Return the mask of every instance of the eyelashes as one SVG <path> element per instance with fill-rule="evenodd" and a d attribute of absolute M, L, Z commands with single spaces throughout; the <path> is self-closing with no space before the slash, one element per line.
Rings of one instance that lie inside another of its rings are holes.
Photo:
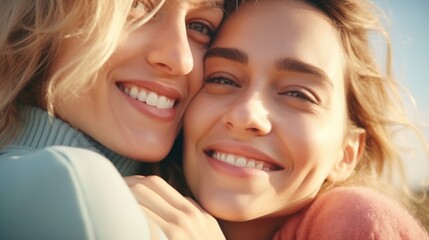
<path fill-rule="evenodd" d="M 226 76 L 223 74 L 216 73 L 205 78 L 204 83 L 205 81 L 205 87 L 208 91 L 212 91 L 214 93 L 228 93 L 237 89 L 242 88 L 239 81 L 234 79 L 232 76 Z M 276 91 L 278 95 L 288 97 L 289 101 L 291 100 L 296 102 L 297 101 L 302 103 L 320 105 L 320 100 L 317 95 L 303 86 L 293 85 L 283 87 L 280 91 Z"/>
<path fill-rule="evenodd" d="M 206 35 L 213 36 L 215 31 L 215 28 L 209 24 L 208 23 L 196 22 L 191 22 L 187 24 L 187 27 L 192 30 L 194 30 Z"/>
<path fill-rule="evenodd" d="M 234 81 L 228 78 L 220 76 L 213 76 L 215 77 L 210 77 L 205 79 L 205 83 L 208 84 L 215 84 L 221 86 L 228 86 L 235 87 L 239 87 L 241 86 Z"/>
<path fill-rule="evenodd" d="M 208 9 L 203 7 L 199 8 L 192 8 L 192 5 L 185 5 L 183 11 L 187 11 L 185 18 L 175 17 L 169 17 L 169 10 L 162 11 L 163 5 L 160 4 L 164 1 L 158 0 L 135 0 L 133 1 L 129 15 L 130 22 L 136 22 L 139 24 L 135 27 L 139 28 L 142 24 L 141 23 L 151 22 L 153 27 L 161 19 L 165 19 L 165 21 L 183 21 L 186 27 L 188 38 L 200 45 L 203 45 L 206 49 L 214 36 L 221 21 L 224 14 L 220 10 L 214 9 Z M 172 11 L 177 11 L 173 9 Z"/>
<path fill-rule="evenodd" d="M 319 105 L 319 99 L 307 89 L 300 87 L 293 86 L 289 87 L 284 91 L 283 91 L 279 94 L 282 95 L 293 97 L 309 103 L 315 104 Z"/>
<path fill-rule="evenodd" d="M 188 36 L 197 42 L 203 45 L 208 46 L 208 45 L 211 41 L 216 31 L 216 27 L 209 23 L 209 22 L 202 19 L 193 19 L 186 23 L 186 25 L 188 32 Z"/>

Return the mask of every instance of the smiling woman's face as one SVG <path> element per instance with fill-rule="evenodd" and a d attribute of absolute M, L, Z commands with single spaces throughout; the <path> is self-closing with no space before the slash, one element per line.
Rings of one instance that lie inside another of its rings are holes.
<path fill-rule="evenodd" d="M 269 215 L 273 216 L 291 213 L 299 209 L 305 201 L 314 197 L 325 180 L 336 181 L 348 176 L 352 170 L 358 147 L 357 140 L 345 140 L 346 118 L 346 105 L 343 74 L 343 55 L 337 32 L 323 14 L 307 4 L 296 1 L 273 1 L 244 5 L 239 11 L 227 19 L 205 59 L 205 86 L 192 102 L 187 111 L 184 124 L 185 140 L 184 170 L 189 185 L 194 195 L 201 205 L 216 217 L 227 220 L 242 221 Z"/>
<path fill-rule="evenodd" d="M 58 100 L 55 106 L 56 112 L 61 118 L 78 128 L 105 146 L 122 155 L 144 161 L 159 161 L 168 153 L 181 125 L 184 112 L 190 101 L 202 86 L 203 72 L 202 67 L 204 54 L 211 39 L 212 34 L 218 27 L 223 16 L 222 0 L 191 0 L 187 1 L 168 0 L 150 21 L 123 38 L 121 44 L 101 71 L 93 85 L 82 92 L 78 96 L 68 93 L 61 95 L 65 101 Z M 68 59 L 69 54 L 73 54 L 76 39 L 68 39 L 65 47 L 54 65 L 54 70 Z"/>

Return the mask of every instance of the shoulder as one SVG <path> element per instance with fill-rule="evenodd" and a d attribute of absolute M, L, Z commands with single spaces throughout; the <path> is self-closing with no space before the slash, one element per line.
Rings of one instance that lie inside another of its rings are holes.
<path fill-rule="evenodd" d="M 328 214 L 333 214 L 341 216 L 354 216 L 358 214 L 359 219 L 369 217 L 372 219 L 384 216 L 383 212 L 388 212 L 399 213 L 406 212 L 400 205 L 400 204 L 392 199 L 385 196 L 380 193 L 368 188 L 362 187 L 339 187 L 321 194 L 311 206 L 314 210 Z"/>
<path fill-rule="evenodd" d="M 97 158 L 104 158 L 102 155 L 92 150 L 79 147 L 63 146 L 49 146 L 37 149 L 30 147 L 22 145 L 11 145 L 0 148 L 0 159 L 5 160 L 11 159 L 14 160 L 22 160 L 41 159 L 54 160 L 65 159 L 82 158 L 82 156 L 89 156 Z"/>
<path fill-rule="evenodd" d="M 95 170 L 101 166 L 114 169 L 114 167 L 110 161 L 100 154 L 90 150 L 80 148 L 63 146 L 54 146 L 37 149 L 33 149 L 21 146 L 11 146 L 1 149 L 0 156 L 0 179 L 6 178 L 8 176 L 14 178 L 19 176 L 21 178 L 30 179 L 35 177 L 36 173 L 40 172 L 44 177 L 48 174 L 62 173 L 66 172 L 70 174 L 81 171 L 81 169 L 90 169 Z"/>
<path fill-rule="evenodd" d="M 368 188 L 358 187 L 340 187 L 328 191 L 318 196 L 305 212 L 296 232 L 298 239 L 429 239 L 428 235 L 424 229 L 414 217 L 397 202 L 383 195 Z"/>
<path fill-rule="evenodd" d="M 4 154 L 0 156 L 0 239 L 62 239 L 66 236 L 71 239 L 150 239 L 150 230 L 146 216 L 142 214 L 137 203 L 119 173 L 108 159 L 93 151 L 74 147 L 52 146 L 37 150 L 21 147 L 12 147 L 5 149 Z"/>

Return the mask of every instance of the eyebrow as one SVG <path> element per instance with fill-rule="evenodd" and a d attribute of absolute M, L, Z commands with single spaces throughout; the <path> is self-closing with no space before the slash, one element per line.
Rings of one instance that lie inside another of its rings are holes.
<path fill-rule="evenodd" d="M 293 71 L 294 72 L 309 74 L 314 75 L 321 79 L 327 83 L 332 87 L 333 86 L 333 82 L 332 81 L 326 73 L 326 72 L 319 68 L 313 65 L 307 63 L 295 58 L 290 57 L 287 57 L 283 58 L 279 58 L 276 62 L 275 66 L 277 70 Z"/>
<path fill-rule="evenodd" d="M 283 57 L 285 58 L 280 58 L 276 61 L 275 66 L 276 69 L 282 71 L 289 71 L 301 73 L 314 75 L 325 82 L 331 87 L 333 87 L 333 82 L 325 72 L 321 69 L 308 63 L 302 61 L 298 59 L 291 57 Z M 213 57 L 218 57 L 237 62 L 246 65 L 248 64 L 248 55 L 243 51 L 236 48 L 227 48 L 215 47 L 207 51 L 205 55 L 205 59 Z"/>
<path fill-rule="evenodd" d="M 205 55 L 205 59 L 213 57 L 218 57 L 227 59 L 233 61 L 243 64 L 247 65 L 248 61 L 248 55 L 244 52 L 238 49 L 234 48 L 224 48 L 216 47 L 208 50 Z"/>

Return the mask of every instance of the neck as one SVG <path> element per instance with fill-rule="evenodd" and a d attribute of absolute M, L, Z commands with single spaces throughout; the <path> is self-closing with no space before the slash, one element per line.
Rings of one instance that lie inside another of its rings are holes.
<path fill-rule="evenodd" d="M 139 172 L 140 162 L 132 160 L 118 154 L 101 144 L 97 142 L 59 118 L 52 117 L 44 110 L 40 108 L 27 105 L 20 105 L 19 111 L 24 122 L 17 136 L 8 144 L 15 145 L 19 145 L 31 149 L 39 149 L 52 146 L 67 146 L 88 149 L 102 154 L 113 163 L 118 170 L 123 176 L 133 175 Z"/>
<path fill-rule="evenodd" d="M 255 219 L 247 221 L 237 221 L 235 222 L 218 219 L 219 224 L 227 240 L 239 240 L 243 239 L 250 240 L 272 240 L 276 232 L 280 230 L 287 221 L 292 218 L 311 203 L 314 197 L 308 197 L 296 202 L 286 209 L 284 209 L 281 215 L 273 216 L 268 217 L 268 216 Z"/>
<path fill-rule="evenodd" d="M 274 217 L 272 218 L 264 218 L 258 219 L 242 222 L 234 222 L 219 220 L 220 226 L 227 240 L 239 240 L 243 239 L 250 240 L 269 240 L 273 238 L 275 233 L 279 230 L 286 221 L 288 217 Z"/>

